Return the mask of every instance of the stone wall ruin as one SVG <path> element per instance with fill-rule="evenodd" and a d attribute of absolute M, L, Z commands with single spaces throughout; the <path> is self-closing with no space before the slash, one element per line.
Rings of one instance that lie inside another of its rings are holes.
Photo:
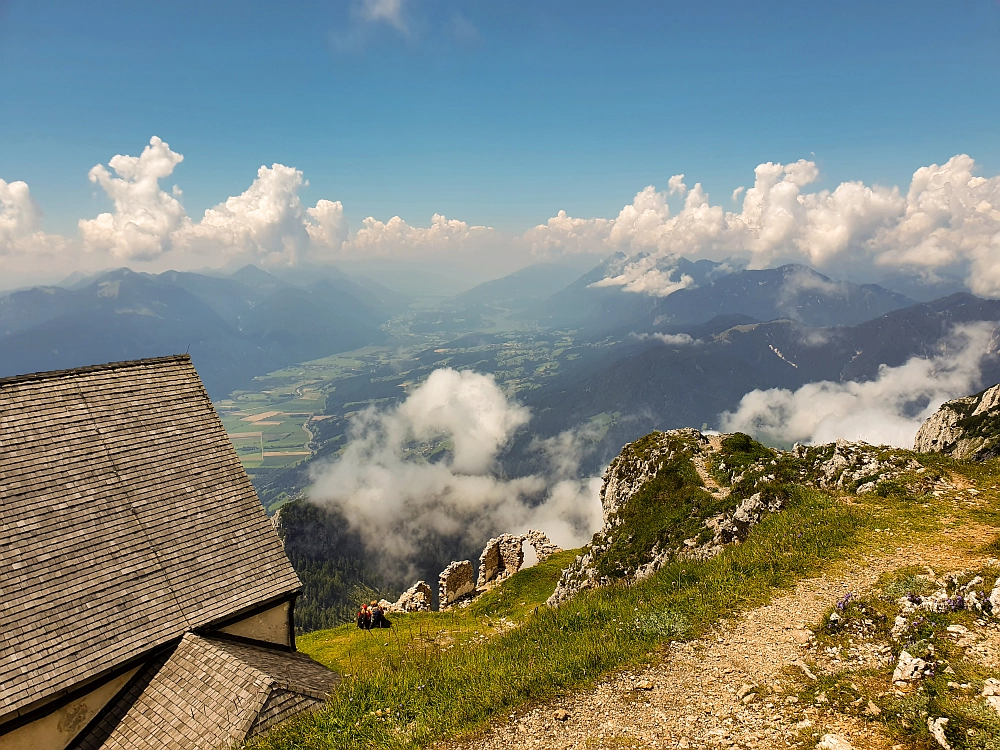
<path fill-rule="evenodd" d="M 432 600 L 432 591 L 429 585 L 422 580 L 417 582 L 406 591 L 402 593 L 396 602 L 392 603 L 382 600 L 379 604 L 388 612 L 423 612 L 431 610 Z"/>
<path fill-rule="evenodd" d="M 444 610 L 460 599 L 475 591 L 475 581 L 473 577 L 473 566 L 469 560 L 451 562 L 451 564 L 439 575 L 439 609 Z"/>
<path fill-rule="evenodd" d="M 489 540 L 479 558 L 479 573 L 476 588 L 483 589 L 507 579 L 521 568 L 524 558 L 522 546 L 524 538 L 520 535 L 504 534 Z"/>
<path fill-rule="evenodd" d="M 562 550 L 549 539 L 542 531 L 530 530 L 523 535 L 504 534 L 488 541 L 480 557 L 479 573 L 476 588 L 480 590 L 485 590 L 505 580 L 521 569 L 524 561 L 523 546 L 525 542 L 532 544 L 539 562 Z"/>
<path fill-rule="evenodd" d="M 531 544 L 535 551 L 538 562 L 542 562 L 550 556 L 563 551 L 559 546 L 554 544 L 547 536 L 546 534 L 538 530 L 529 530 L 522 536 L 523 540 Z"/>
<path fill-rule="evenodd" d="M 445 610 L 460 600 L 487 590 L 507 579 L 520 570 L 524 562 L 523 544 L 527 542 L 533 546 L 539 562 L 562 550 L 541 531 L 530 530 L 523 534 L 503 534 L 489 540 L 480 556 L 478 579 L 474 577 L 474 568 L 469 560 L 452 562 L 439 576 L 439 610 Z M 394 603 L 384 600 L 380 603 L 387 612 L 416 612 L 431 611 L 432 589 L 423 581 L 418 581 Z"/>

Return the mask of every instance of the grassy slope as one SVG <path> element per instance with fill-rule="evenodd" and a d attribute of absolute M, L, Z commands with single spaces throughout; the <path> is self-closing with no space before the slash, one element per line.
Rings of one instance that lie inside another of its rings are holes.
<path fill-rule="evenodd" d="M 660 657 L 668 641 L 696 637 L 721 618 L 767 601 L 775 591 L 848 555 L 877 552 L 881 545 L 895 545 L 872 530 L 889 527 L 905 531 L 914 541 L 937 535 L 939 518 L 947 513 L 951 524 L 962 523 L 961 511 L 928 493 L 915 496 L 894 492 L 885 497 L 876 493 L 841 499 L 824 492 L 792 487 L 786 509 L 755 526 L 746 541 L 707 561 L 673 564 L 639 584 L 586 591 L 558 610 L 540 606 L 554 586 L 560 569 L 573 557 L 569 552 L 520 573 L 464 611 L 396 616 L 393 630 L 363 633 L 346 626 L 301 637 L 300 649 L 345 674 L 345 681 L 321 712 L 296 719 L 258 741 L 260 748 L 396 748 L 420 746 L 445 737 L 477 730 L 516 708 L 588 685 L 610 670 Z M 941 457 L 917 456 L 934 472 L 958 471 L 983 489 L 992 487 L 1000 472 L 996 462 L 984 467 L 960 464 Z M 997 513 L 969 510 L 971 520 L 1000 527 Z M 508 621 L 520 623 L 516 629 L 506 631 Z"/>

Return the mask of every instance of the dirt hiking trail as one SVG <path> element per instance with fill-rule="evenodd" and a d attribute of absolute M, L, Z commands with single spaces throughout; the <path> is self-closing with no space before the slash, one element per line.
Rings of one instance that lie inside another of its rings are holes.
<path fill-rule="evenodd" d="M 997 531 L 989 526 L 964 526 L 960 541 L 942 527 L 941 544 L 905 545 L 883 556 L 836 564 L 820 577 L 800 581 L 794 590 L 731 621 L 724 621 L 702 639 L 671 645 L 661 662 L 637 671 L 620 672 L 598 684 L 595 688 L 544 703 L 495 725 L 483 734 L 462 740 L 437 743 L 436 750 L 589 750 L 639 748 L 739 748 L 759 750 L 789 747 L 815 747 L 814 733 L 834 732 L 849 741 L 855 750 L 899 750 L 905 746 L 886 739 L 878 726 L 861 717 L 830 712 L 814 705 L 800 705 L 792 694 L 811 669 L 824 671 L 888 663 L 892 656 L 886 648 L 877 645 L 853 647 L 845 661 L 816 646 L 811 629 L 847 591 L 857 595 L 869 590 L 882 574 L 908 565 L 927 566 L 940 573 L 983 564 L 986 559 L 965 550 L 989 541 Z M 1000 653 L 1000 632 L 993 626 L 984 648 Z"/>

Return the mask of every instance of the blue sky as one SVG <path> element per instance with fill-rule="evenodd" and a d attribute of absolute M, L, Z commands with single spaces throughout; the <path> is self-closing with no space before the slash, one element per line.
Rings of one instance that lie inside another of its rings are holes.
<path fill-rule="evenodd" d="M 722 3 L 440 2 L 403 1 L 398 21 L 366 17 L 360 3 L 12 2 L 0 6 L 0 179 L 26 181 L 45 212 L 45 229 L 71 233 L 77 220 L 107 209 L 107 200 L 86 181 L 87 170 L 117 153 L 137 154 L 154 134 L 186 157 L 168 181 L 179 183 L 192 216 L 247 187 L 259 165 L 279 162 L 302 169 L 310 183 L 302 197 L 340 199 L 353 226 L 369 214 L 424 224 L 435 211 L 503 229 L 523 230 L 563 209 L 576 216 L 612 216 L 646 184 L 662 185 L 675 172 L 703 182 L 715 201 L 724 201 L 734 187 L 750 182 L 758 162 L 815 158 L 825 185 L 849 179 L 904 185 L 915 168 L 968 152 L 986 173 L 1000 172 L 1000 7 L 994 0 L 946 2 Z"/>
<path fill-rule="evenodd" d="M 329 2 L 0 2 L 0 288 L 126 264 L 142 270 L 321 263 L 468 267 L 473 276 L 494 276 L 537 260 L 570 259 L 580 265 L 621 250 L 633 260 L 616 282 L 627 291 L 665 295 L 684 281 L 665 276 L 643 257 L 742 258 L 755 267 L 795 260 L 842 277 L 878 280 L 892 273 L 960 277 L 973 292 L 1000 297 L 1000 0 L 937 2 L 487 2 L 483 0 L 348 0 Z"/>

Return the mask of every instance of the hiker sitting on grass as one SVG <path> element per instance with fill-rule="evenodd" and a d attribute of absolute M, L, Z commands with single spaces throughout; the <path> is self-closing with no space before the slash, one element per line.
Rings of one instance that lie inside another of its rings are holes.
<path fill-rule="evenodd" d="M 387 628 L 391 627 L 391 623 L 386 617 L 383 609 L 378 602 L 373 601 L 371 604 L 371 628 Z"/>

